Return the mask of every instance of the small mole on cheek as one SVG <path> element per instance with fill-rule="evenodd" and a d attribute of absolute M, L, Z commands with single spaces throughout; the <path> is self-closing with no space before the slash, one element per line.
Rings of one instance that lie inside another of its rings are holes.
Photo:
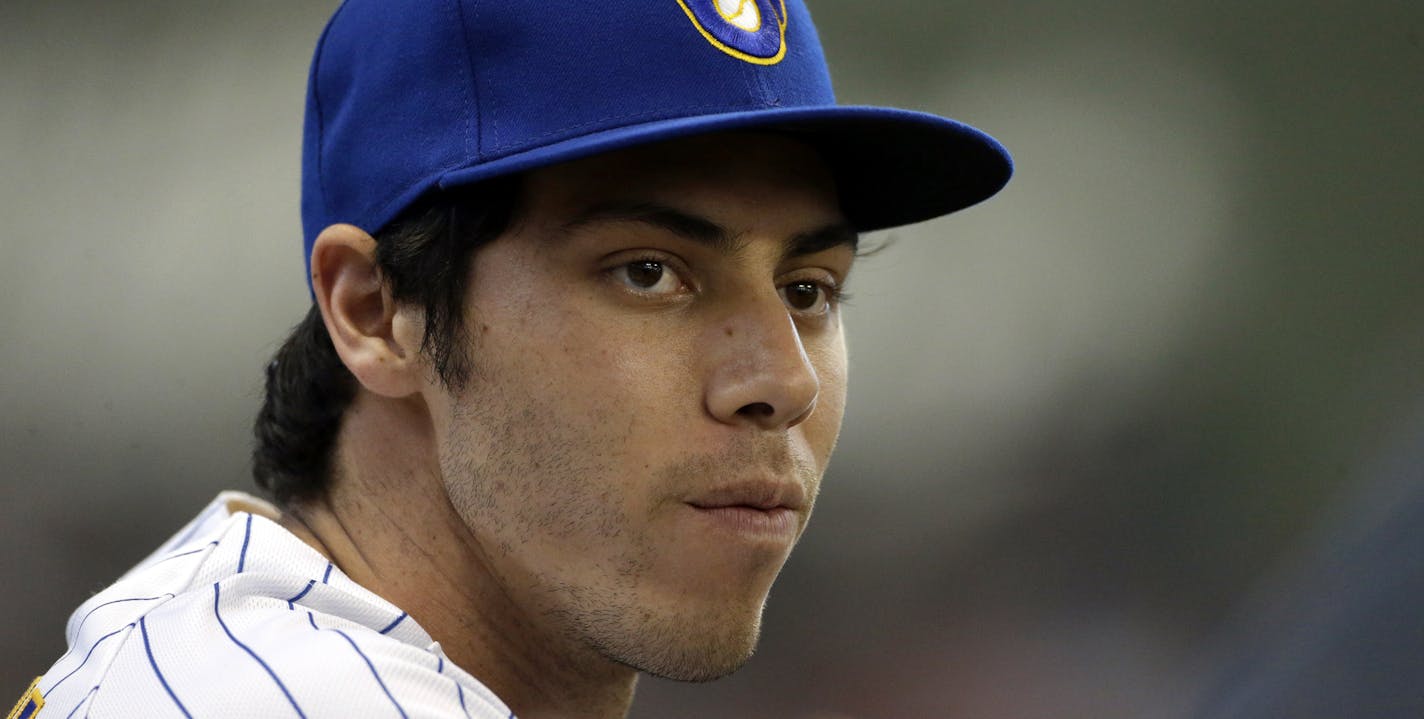
<path fill-rule="evenodd" d="M 734 331 L 731 326 L 724 327 L 724 332 L 725 336 L 729 337 L 733 337 Z"/>

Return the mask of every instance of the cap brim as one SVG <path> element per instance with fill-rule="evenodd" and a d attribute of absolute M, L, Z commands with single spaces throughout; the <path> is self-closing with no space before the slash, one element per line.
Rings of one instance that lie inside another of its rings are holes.
<path fill-rule="evenodd" d="M 968 125 L 930 114 L 888 108 L 853 106 L 822 106 L 759 110 L 660 120 L 584 135 L 446 172 L 439 180 L 439 187 L 449 188 L 633 146 L 721 130 L 764 128 L 794 133 L 818 149 L 832 170 L 848 221 L 864 232 L 922 221 L 959 210 L 989 198 L 1006 184 L 1012 173 L 1012 159 L 994 138 Z"/>

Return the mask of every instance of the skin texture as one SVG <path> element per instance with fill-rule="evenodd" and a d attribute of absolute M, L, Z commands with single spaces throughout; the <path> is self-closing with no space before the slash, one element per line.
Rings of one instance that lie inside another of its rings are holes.
<path fill-rule="evenodd" d="M 754 651 L 768 590 L 806 524 L 841 423 L 846 392 L 846 351 L 835 294 L 852 268 L 854 235 L 845 226 L 828 172 L 813 151 L 783 136 L 740 134 L 707 136 L 608 154 L 533 172 L 525 178 L 524 205 L 512 229 L 476 253 L 466 308 L 474 371 L 463 387 L 445 387 L 418 352 L 422 325 L 418 310 L 393 303 L 373 266 L 374 241 L 358 228 L 336 224 L 320 236 L 313 251 L 314 286 L 334 345 L 361 385 L 338 439 L 335 483 L 327 498 L 285 514 L 282 523 L 335 561 L 352 578 L 404 608 L 441 643 L 451 658 L 493 688 L 521 717 L 626 715 L 638 671 L 685 680 L 708 680 L 736 670 Z"/>

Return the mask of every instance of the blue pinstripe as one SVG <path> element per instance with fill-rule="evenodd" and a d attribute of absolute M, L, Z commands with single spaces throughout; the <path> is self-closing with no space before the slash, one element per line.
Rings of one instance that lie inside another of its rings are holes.
<path fill-rule="evenodd" d="M 333 564 L 329 561 L 328 563 L 322 579 L 322 584 L 327 584 L 333 568 Z"/>
<path fill-rule="evenodd" d="M 403 612 L 384 628 L 379 631 L 380 634 L 386 634 L 393 630 L 397 626 L 409 615 L 405 612 Z"/>
<path fill-rule="evenodd" d="M 160 682 L 165 690 L 185 717 L 192 719 L 192 716 L 170 687 L 155 660 L 146 628 L 146 616 L 139 619 L 139 625 L 144 643 L 144 647 L 151 666 Z"/>
<path fill-rule="evenodd" d="M 134 624 L 130 623 L 101 637 L 92 645 L 79 665 L 53 684 L 47 689 L 43 690 L 42 694 L 46 695 L 50 694 L 61 684 L 81 669 L 87 662 L 99 644 L 110 637 L 126 629 L 132 628 Z"/>
<path fill-rule="evenodd" d="M 296 595 L 288 599 L 287 602 L 289 606 L 289 610 L 294 608 L 294 603 L 302 598 L 311 590 L 315 583 L 315 579 L 309 580 L 305 587 Z"/>
<path fill-rule="evenodd" d="M 471 719 L 464 698 L 463 689 L 460 683 L 452 678 L 451 681 L 455 684 L 457 691 L 457 696 L 459 700 L 461 708 L 467 719 Z M 443 657 L 437 654 L 437 674 L 443 675 Z"/>
<path fill-rule="evenodd" d="M 204 551 L 210 547 L 217 545 L 219 541 L 212 541 L 202 547 L 172 555 L 163 558 L 155 561 L 149 566 L 153 566 L 170 560 L 190 555 Z"/>
<path fill-rule="evenodd" d="M 405 711 L 386 686 L 375 666 L 349 635 L 339 629 L 318 627 L 315 623 L 313 614 L 308 612 L 309 622 L 313 629 L 319 631 L 330 631 L 336 633 L 348 642 L 365 663 L 380 687 L 396 709 L 402 719 L 410 719 Z"/>
<path fill-rule="evenodd" d="M 99 609 L 113 604 L 132 601 L 145 601 L 163 598 L 171 598 L 175 596 L 171 593 L 167 593 L 151 597 L 142 597 L 128 598 L 108 601 L 96 606 L 92 609 L 82 618 L 80 624 L 75 628 L 74 635 L 77 637 L 80 633 L 85 623 L 92 614 Z M 74 652 L 72 647 L 56 661 L 56 665 Z"/>
<path fill-rule="evenodd" d="M 218 622 L 228 637 L 238 646 L 259 663 L 277 685 L 299 717 L 305 719 L 306 716 L 298 705 L 285 685 L 265 661 L 249 647 L 236 638 L 222 618 L 219 610 L 220 594 L 219 583 L 213 583 L 214 594 L 213 611 Z"/>
<path fill-rule="evenodd" d="M 237 573 L 243 573 L 245 562 L 245 558 L 249 544 L 251 532 L 251 526 L 253 517 L 250 513 L 247 517 L 243 543 L 241 550 L 237 569 Z"/>
<path fill-rule="evenodd" d="M 99 689 L 99 685 L 95 685 L 81 699 L 79 703 L 75 705 L 73 709 L 67 714 L 65 719 L 71 719 L 81 706 L 83 706 L 95 692 Z M 88 712 L 86 710 L 86 717 Z"/>

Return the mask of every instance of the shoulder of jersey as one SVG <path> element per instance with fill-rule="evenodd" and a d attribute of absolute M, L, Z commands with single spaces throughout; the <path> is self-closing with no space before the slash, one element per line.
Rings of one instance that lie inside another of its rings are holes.
<path fill-rule="evenodd" d="M 42 703 L 34 718 L 65 717 L 337 717 L 366 716 L 510 719 L 514 714 L 482 684 L 446 659 L 437 644 L 402 611 L 355 584 L 275 523 L 239 512 L 200 531 L 167 546 L 74 612 L 68 630 L 70 650 L 37 682 L 32 696 Z"/>

